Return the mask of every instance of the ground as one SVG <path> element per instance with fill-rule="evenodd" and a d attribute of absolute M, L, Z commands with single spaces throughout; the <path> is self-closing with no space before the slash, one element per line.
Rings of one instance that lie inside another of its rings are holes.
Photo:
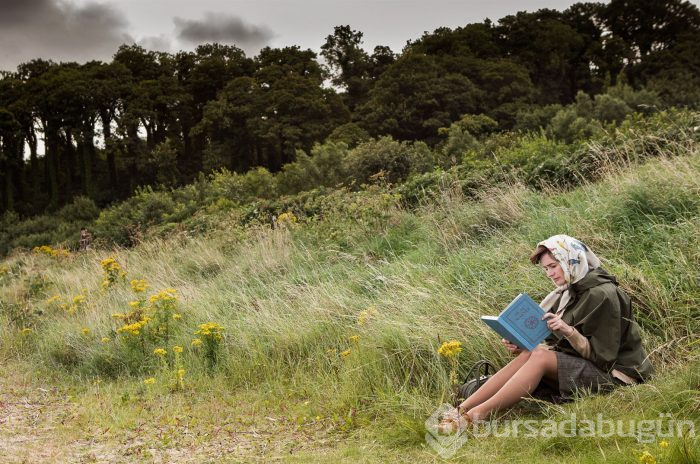
<path fill-rule="evenodd" d="M 246 412 L 238 416 L 230 414 L 230 420 L 217 423 L 198 423 L 184 415 L 164 423 L 158 414 L 151 414 L 151 407 L 145 406 L 136 413 L 134 427 L 114 429 L 86 419 L 90 415 L 81 399 L 91 404 L 96 398 L 86 398 L 93 393 L 83 393 L 79 399 L 71 396 L 66 390 L 7 373 L 0 378 L 0 455 L 6 463 L 45 463 L 68 462 L 73 463 L 174 462 L 181 463 L 274 461 L 292 457 L 300 452 L 316 454 L 342 440 L 342 436 L 326 431 L 321 420 L 301 426 L 284 417 L 252 417 Z"/>

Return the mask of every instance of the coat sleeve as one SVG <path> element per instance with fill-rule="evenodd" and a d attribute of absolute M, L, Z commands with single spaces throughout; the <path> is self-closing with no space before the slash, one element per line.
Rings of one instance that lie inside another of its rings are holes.
<path fill-rule="evenodd" d="M 576 312 L 581 315 L 580 320 L 574 322 L 574 327 L 590 342 L 590 360 L 597 366 L 607 372 L 611 370 L 616 362 L 620 347 L 621 315 L 619 300 L 611 298 L 609 294 L 598 287 L 585 292 L 579 303 L 581 310 Z"/>

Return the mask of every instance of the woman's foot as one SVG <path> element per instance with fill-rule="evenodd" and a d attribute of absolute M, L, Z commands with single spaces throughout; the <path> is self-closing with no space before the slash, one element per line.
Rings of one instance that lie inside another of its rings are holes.
<path fill-rule="evenodd" d="M 468 415 L 466 410 L 460 410 L 456 408 L 444 414 L 442 419 L 437 426 L 437 430 L 439 434 L 451 434 L 468 427 L 472 423 L 471 419 Z"/>

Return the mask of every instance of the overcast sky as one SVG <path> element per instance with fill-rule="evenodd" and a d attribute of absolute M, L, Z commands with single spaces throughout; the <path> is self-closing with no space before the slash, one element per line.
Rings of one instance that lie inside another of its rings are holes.
<path fill-rule="evenodd" d="M 364 33 L 364 46 L 369 52 L 377 45 L 389 45 L 395 53 L 400 51 L 407 40 L 419 38 L 424 31 L 431 31 L 440 26 L 456 27 L 489 18 L 495 21 L 504 16 L 522 10 L 532 11 L 542 8 L 564 9 L 576 2 L 568 0 L 257 0 L 116 0 L 97 1 L 76 0 L 0 0 L 0 69 L 14 70 L 17 64 L 39 57 L 61 61 L 84 62 L 91 59 L 109 60 L 121 43 L 138 43 L 149 49 L 165 51 L 192 50 L 198 43 L 215 42 L 237 45 L 252 57 L 265 45 L 276 47 L 296 45 L 318 51 L 326 36 L 332 33 L 334 26 L 347 24 Z"/>

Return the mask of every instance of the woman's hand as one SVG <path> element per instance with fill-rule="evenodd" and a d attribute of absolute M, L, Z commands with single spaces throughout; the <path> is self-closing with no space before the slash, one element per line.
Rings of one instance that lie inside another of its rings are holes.
<path fill-rule="evenodd" d="M 542 318 L 543 320 L 547 321 L 547 325 L 549 329 L 553 332 L 560 334 L 566 337 L 569 337 L 573 335 L 575 330 L 573 327 L 561 320 L 561 316 L 550 312 L 545 314 Z"/>
<path fill-rule="evenodd" d="M 513 354 L 518 354 L 522 352 L 522 351 L 517 345 L 513 344 L 508 340 L 502 338 L 501 342 L 505 345 L 506 349 Z"/>

